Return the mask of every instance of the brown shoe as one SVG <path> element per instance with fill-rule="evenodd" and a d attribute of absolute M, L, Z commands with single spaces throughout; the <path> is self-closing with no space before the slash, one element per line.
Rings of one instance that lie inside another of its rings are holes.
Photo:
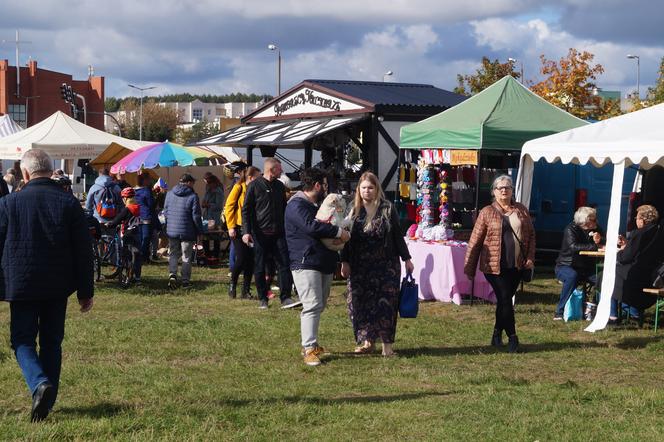
<path fill-rule="evenodd" d="M 305 350 L 303 359 L 305 364 L 309 366 L 317 366 L 321 364 L 321 361 L 317 352 L 318 347 L 314 347 L 314 348 L 307 349 Z"/>

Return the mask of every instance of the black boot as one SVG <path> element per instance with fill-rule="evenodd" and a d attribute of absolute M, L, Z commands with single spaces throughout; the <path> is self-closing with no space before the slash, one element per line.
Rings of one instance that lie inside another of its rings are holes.
<path fill-rule="evenodd" d="M 508 337 L 508 349 L 509 353 L 515 353 L 519 351 L 519 341 L 517 336 L 516 334 Z"/>
<path fill-rule="evenodd" d="M 242 299 L 251 299 L 252 297 L 250 290 L 251 285 L 250 282 L 248 283 L 245 282 L 243 285 L 242 293 L 241 295 Z"/>
<path fill-rule="evenodd" d="M 502 331 L 498 330 L 499 329 L 494 329 L 491 341 L 491 346 L 495 347 L 499 347 L 498 348 L 503 346 L 502 337 Z"/>
<path fill-rule="evenodd" d="M 229 285 L 228 292 L 228 294 L 231 299 L 235 299 L 236 297 L 236 284 L 231 282 Z"/>

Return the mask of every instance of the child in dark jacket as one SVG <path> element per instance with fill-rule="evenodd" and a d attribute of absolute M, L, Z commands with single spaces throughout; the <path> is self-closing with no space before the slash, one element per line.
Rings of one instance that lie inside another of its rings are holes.
<path fill-rule="evenodd" d="M 129 187 L 122 190 L 121 195 L 125 206 L 123 207 L 115 218 L 104 225 L 108 227 L 115 227 L 121 224 L 122 255 L 127 259 L 131 258 L 131 266 L 133 277 L 130 282 L 140 282 L 142 267 L 141 240 L 140 231 L 140 207 L 134 198 L 135 196 L 135 190 Z"/>

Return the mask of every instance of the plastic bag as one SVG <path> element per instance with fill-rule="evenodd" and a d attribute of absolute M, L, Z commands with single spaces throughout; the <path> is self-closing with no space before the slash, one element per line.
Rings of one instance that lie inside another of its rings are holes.
<path fill-rule="evenodd" d="M 582 289 L 576 288 L 572 293 L 566 304 L 564 309 L 563 318 L 565 322 L 570 321 L 581 320 L 583 313 L 583 304 L 584 294 Z"/>

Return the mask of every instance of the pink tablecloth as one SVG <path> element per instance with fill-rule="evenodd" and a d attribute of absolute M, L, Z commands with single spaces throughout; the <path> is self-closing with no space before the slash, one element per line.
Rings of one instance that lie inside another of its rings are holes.
<path fill-rule="evenodd" d="M 420 241 L 413 241 L 406 239 L 415 269 L 413 276 L 419 285 L 419 298 L 423 300 L 436 300 L 444 302 L 453 302 L 461 305 L 461 295 L 470 294 L 472 289 L 475 296 L 495 303 L 495 296 L 491 287 L 481 272 L 477 270 L 473 289 L 471 282 L 463 273 L 463 269 L 466 247 L 450 246 L 438 243 L 428 243 Z M 402 262 L 402 276 L 405 272 Z"/>

